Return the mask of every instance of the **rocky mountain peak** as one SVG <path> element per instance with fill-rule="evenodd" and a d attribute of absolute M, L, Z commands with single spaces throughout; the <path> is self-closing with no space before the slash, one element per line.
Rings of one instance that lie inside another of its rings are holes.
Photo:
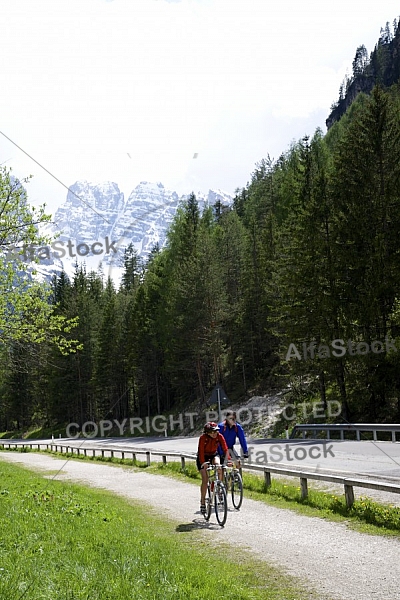
<path fill-rule="evenodd" d="M 65 202 L 58 208 L 55 214 L 51 233 L 57 237 L 57 242 L 66 251 L 62 257 L 54 251 L 46 261 L 45 270 L 64 268 L 68 274 L 73 274 L 75 262 L 85 262 L 88 269 L 97 269 L 101 261 L 104 271 L 111 270 L 119 276 L 123 262 L 124 250 L 132 243 L 139 255 L 145 260 L 157 243 L 161 249 L 166 241 L 166 234 L 179 206 L 187 197 L 167 188 L 160 182 L 141 181 L 132 191 L 126 200 L 117 183 L 108 181 L 97 183 L 80 180 L 70 186 Z M 226 192 L 210 189 L 206 194 L 199 192 L 195 194 L 201 211 L 218 203 L 222 206 L 230 206 L 234 198 Z"/>

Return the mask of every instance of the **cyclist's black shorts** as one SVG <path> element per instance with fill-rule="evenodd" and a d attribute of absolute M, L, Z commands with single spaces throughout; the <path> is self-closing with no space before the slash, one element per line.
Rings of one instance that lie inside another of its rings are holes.
<path fill-rule="evenodd" d="M 238 454 L 234 449 L 235 448 L 228 448 L 229 450 L 231 459 L 236 460 L 240 459 L 240 457 Z M 224 464 L 225 460 L 225 454 L 221 455 L 220 453 L 220 459 L 221 465 Z"/>
<path fill-rule="evenodd" d="M 218 452 L 214 453 L 216 454 L 210 455 L 205 455 L 205 462 L 212 462 L 216 455 L 217 456 L 218 456 Z M 201 466 L 199 458 L 199 457 L 197 454 L 196 460 L 196 464 L 199 471 L 201 470 Z"/>

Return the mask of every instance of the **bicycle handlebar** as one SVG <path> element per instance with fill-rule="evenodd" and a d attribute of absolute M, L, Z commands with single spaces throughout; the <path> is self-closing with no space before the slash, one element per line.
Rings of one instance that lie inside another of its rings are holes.
<path fill-rule="evenodd" d="M 214 464 L 208 463 L 209 466 L 205 469 L 208 471 L 213 471 L 220 468 L 224 469 L 233 468 L 233 469 L 238 467 L 235 466 L 235 464 L 230 465 L 224 464 Z M 231 460 L 233 461 L 228 461 L 234 463 L 237 461 Z M 243 459 L 240 459 L 241 462 L 244 462 Z"/>

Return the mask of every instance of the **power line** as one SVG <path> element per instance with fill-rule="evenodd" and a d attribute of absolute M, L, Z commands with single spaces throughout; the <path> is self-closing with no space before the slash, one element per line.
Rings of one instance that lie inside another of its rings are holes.
<path fill-rule="evenodd" d="M 111 226 L 111 224 L 102 214 L 97 211 L 74 192 L 58 178 L 42 165 L 5 134 L 1 130 L 0 133 L 2 135 L 15 146 L 27 156 L 54 179 L 59 183 L 71 193 L 79 200 L 88 207 L 99 216 L 107 223 Z"/>

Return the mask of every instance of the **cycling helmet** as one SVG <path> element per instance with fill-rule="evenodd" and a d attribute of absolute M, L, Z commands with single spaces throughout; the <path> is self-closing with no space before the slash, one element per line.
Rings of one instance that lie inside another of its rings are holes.
<path fill-rule="evenodd" d="M 215 431 L 219 431 L 219 428 L 217 423 L 215 422 L 207 422 L 204 427 L 204 433 L 209 433 Z"/>

